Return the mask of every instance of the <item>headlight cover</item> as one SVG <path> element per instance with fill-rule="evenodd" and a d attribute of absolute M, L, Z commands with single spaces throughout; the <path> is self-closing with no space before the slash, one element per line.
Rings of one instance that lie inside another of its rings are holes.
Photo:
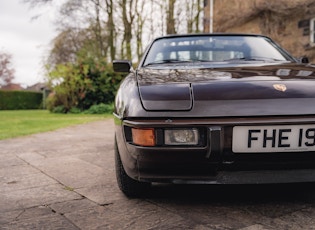
<path fill-rule="evenodd" d="M 199 141 L 199 133 L 198 129 L 194 128 L 190 128 L 186 129 L 168 129 L 164 130 L 164 141 L 165 145 L 198 145 Z"/>

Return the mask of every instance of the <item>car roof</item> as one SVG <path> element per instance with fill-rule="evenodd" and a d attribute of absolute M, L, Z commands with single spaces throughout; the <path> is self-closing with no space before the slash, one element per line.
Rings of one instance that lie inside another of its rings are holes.
<path fill-rule="evenodd" d="M 247 36 L 258 37 L 262 37 L 270 39 L 269 37 L 261 34 L 242 33 L 241 33 L 194 33 L 190 34 L 171 34 L 158 37 L 153 40 L 157 40 L 165 38 L 189 37 L 212 36 Z"/>

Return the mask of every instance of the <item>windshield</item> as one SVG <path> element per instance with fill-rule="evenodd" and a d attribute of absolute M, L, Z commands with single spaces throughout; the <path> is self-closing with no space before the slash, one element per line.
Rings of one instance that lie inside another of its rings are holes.
<path fill-rule="evenodd" d="M 178 37 L 162 38 L 155 41 L 152 45 L 143 64 L 143 66 L 158 64 L 169 63 L 192 62 L 220 62 L 243 61 L 294 61 L 286 52 L 282 50 L 266 37 L 254 36 L 248 36 L 244 35 L 240 36 L 234 36 L 230 35 L 224 36 L 219 36 L 196 36 Z"/>

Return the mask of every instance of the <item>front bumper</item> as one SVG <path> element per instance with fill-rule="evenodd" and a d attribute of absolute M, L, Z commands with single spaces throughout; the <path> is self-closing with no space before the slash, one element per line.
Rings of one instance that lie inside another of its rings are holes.
<path fill-rule="evenodd" d="M 205 179 L 196 179 L 198 178 L 192 180 L 188 179 L 171 179 L 170 182 L 176 184 L 262 184 L 285 183 L 296 183 L 311 182 L 315 182 L 315 169 L 301 169 L 297 170 L 276 170 L 254 171 L 225 171 L 219 172 L 216 176 Z"/>
<path fill-rule="evenodd" d="M 231 135 L 232 127 L 236 125 L 265 124 L 305 124 L 314 123 L 314 118 L 310 117 L 306 117 L 280 118 L 249 118 L 210 120 L 203 119 L 195 120 L 167 120 L 163 121 L 159 120 L 151 121 L 142 120 L 132 121 L 124 121 L 122 126 L 117 126 L 116 133 L 121 141 L 118 146 L 125 170 L 129 176 L 139 181 L 172 183 L 181 184 L 250 184 L 279 183 L 311 182 L 315 182 L 315 152 L 283 153 L 234 154 L 231 150 Z M 146 147 L 136 146 L 125 140 L 124 125 L 135 127 L 169 127 L 192 126 L 205 127 L 207 131 L 205 146 L 201 146 L 192 148 L 176 147 L 171 148 L 161 147 Z"/>

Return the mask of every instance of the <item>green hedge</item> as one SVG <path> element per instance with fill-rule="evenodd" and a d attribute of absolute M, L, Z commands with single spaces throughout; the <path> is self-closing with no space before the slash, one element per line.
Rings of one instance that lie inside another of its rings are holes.
<path fill-rule="evenodd" d="M 41 92 L 23 91 L 12 91 L 0 90 L 0 110 L 9 110 L 30 109 L 39 109 L 41 108 L 43 95 Z"/>

